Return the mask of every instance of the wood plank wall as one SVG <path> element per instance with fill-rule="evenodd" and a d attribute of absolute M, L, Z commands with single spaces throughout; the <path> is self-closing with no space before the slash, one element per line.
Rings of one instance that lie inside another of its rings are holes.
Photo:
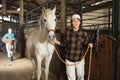
<path fill-rule="evenodd" d="M 112 80 L 112 40 L 109 39 L 105 36 L 100 36 L 98 46 L 99 44 L 98 48 L 98 52 L 94 52 L 92 57 L 92 61 L 91 70 L 90 80 Z M 86 72 L 85 77 L 86 79 L 84 80 L 87 80 L 88 72 L 88 67 L 89 59 L 89 55 L 87 55 L 86 60 Z"/>
<path fill-rule="evenodd" d="M 19 24 L 17 23 L 4 21 L 3 23 L 0 23 L 0 32 L 6 33 L 7 31 L 8 33 L 8 28 L 12 28 L 13 31 L 16 35 L 18 28 L 19 30 Z M 4 28 L 3 29 L 3 27 L 4 27 Z"/>

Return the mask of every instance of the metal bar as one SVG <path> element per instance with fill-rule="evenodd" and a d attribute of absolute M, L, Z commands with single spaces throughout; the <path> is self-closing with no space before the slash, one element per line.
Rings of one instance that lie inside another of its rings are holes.
<path fill-rule="evenodd" d="M 82 26 L 84 27 L 88 27 L 93 26 L 92 22 L 91 25 Z M 100 23 L 102 24 L 98 23 L 101 25 L 108 25 L 108 23 Z M 112 24 L 111 22 L 110 24 Z"/>
<path fill-rule="evenodd" d="M 107 14 L 101 13 L 101 14 L 96 15 L 96 13 L 94 14 L 94 12 L 88 13 L 87 14 L 85 13 L 85 14 L 83 14 L 83 16 L 90 16 L 90 17 L 94 17 L 100 15 L 102 16 L 102 15 L 106 15 Z M 108 14 L 108 16 L 113 14 L 112 13 L 111 14 Z M 92 13 L 92 14 L 91 14 Z"/>
<path fill-rule="evenodd" d="M 105 15 L 103 16 L 99 16 L 94 18 L 84 19 L 83 20 L 83 21 L 96 19 L 106 17 L 110 16 L 109 15 Z"/>
<path fill-rule="evenodd" d="M 109 10 L 108 15 L 109 15 L 108 20 L 108 28 L 109 26 L 108 30 L 110 30 L 110 25 L 111 21 L 110 23 L 111 20 L 110 19 L 111 15 L 110 8 L 108 8 L 108 12 Z"/>
<path fill-rule="evenodd" d="M 35 8 L 32 10 L 26 13 L 27 14 L 33 13 L 32 12 L 37 10 L 41 8 L 41 6 L 36 8 Z"/>
<path fill-rule="evenodd" d="M 90 12 L 96 14 L 100 15 L 98 14 L 104 14 L 104 13 L 100 11 L 102 10 L 106 10 L 108 8 L 103 8 L 105 9 L 101 9 L 94 11 Z M 85 14 L 90 15 L 90 14 L 85 13 Z M 108 7 L 111 9 L 113 8 Z M 109 11 L 112 12 L 112 11 L 113 10 Z M 89 12 L 88 11 L 88 13 L 89 13 Z"/>
<path fill-rule="evenodd" d="M 89 26 L 92 25 L 94 24 L 92 23 L 85 22 L 87 23 L 85 23 L 84 21 L 84 26 L 85 24 Z M 113 23 L 100 23 L 99 24 L 103 25 L 107 25 L 110 26 L 108 25 Z"/>
<path fill-rule="evenodd" d="M 112 37 L 115 37 L 116 39 L 116 41 L 113 41 L 112 46 L 112 64 L 113 62 L 112 69 L 113 70 L 112 73 L 113 71 L 112 76 L 112 80 L 117 80 L 117 57 L 118 53 L 117 46 L 116 42 L 117 44 L 117 40 L 118 26 L 118 17 L 119 19 L 118 14 L 118 9 L 119 11 L 118 4 L 119 6 L 118 2 L 119 4 L 119 0 L 113 0 L 113 8 L 112 12 L 113 10 L 113 15 L 112 19 L 113 23 L 112 28 Z"/>

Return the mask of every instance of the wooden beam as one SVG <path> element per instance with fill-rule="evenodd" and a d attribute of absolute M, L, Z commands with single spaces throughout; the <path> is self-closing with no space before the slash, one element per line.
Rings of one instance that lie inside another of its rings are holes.
<path fill-rule="evenodd" d="M 19 14 L 19 11 L 13 10 L 7 10 L 7 13 L 12 14 Z"/>
<path fill-rule="evenodd" d="M 6 14 L 6 0 L 2 0 L 2 14 Z"/>
<path fill-rule="evenodd" d="M 5 13 L 1 11 L 3 10 L 0 10 L 0 13 L 6 14 L 8 13 L 11 14 L 19 14 L 19 11 L 13 10 L 6 10 L 6 12 Z"/>

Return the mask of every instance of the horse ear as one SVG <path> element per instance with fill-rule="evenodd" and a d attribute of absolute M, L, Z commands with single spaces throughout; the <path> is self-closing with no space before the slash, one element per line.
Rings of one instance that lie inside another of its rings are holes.
<path fill-rule="evenodd" d="M 56 11 L 56 5 L 53 9 L 53 13 L 57 12 Z"/>
<path fill-rule="evenodd" d="M 44 6 L 42 9 L 42 13 L 44 14 L 46 10 Z"/>

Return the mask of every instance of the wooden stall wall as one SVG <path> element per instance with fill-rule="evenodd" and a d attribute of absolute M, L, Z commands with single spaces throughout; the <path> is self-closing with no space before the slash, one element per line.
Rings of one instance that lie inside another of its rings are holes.
<path fill-rule="evenodd" d="M 98 47 L 98 51 L 93 53 L 92 58 L 91 71 L 90 80 L 112 80 L 112 39 L 111 41 L 108 37 L 107 39 L 107 36 L 100 36 L 99 39 Z M 86 60 L 86 72 L 85 77 L 86 79 L 84 80 L 87 80 L 88 74 L 88 69 L 89 59 L 89 55 L 87 55 Z"/>

